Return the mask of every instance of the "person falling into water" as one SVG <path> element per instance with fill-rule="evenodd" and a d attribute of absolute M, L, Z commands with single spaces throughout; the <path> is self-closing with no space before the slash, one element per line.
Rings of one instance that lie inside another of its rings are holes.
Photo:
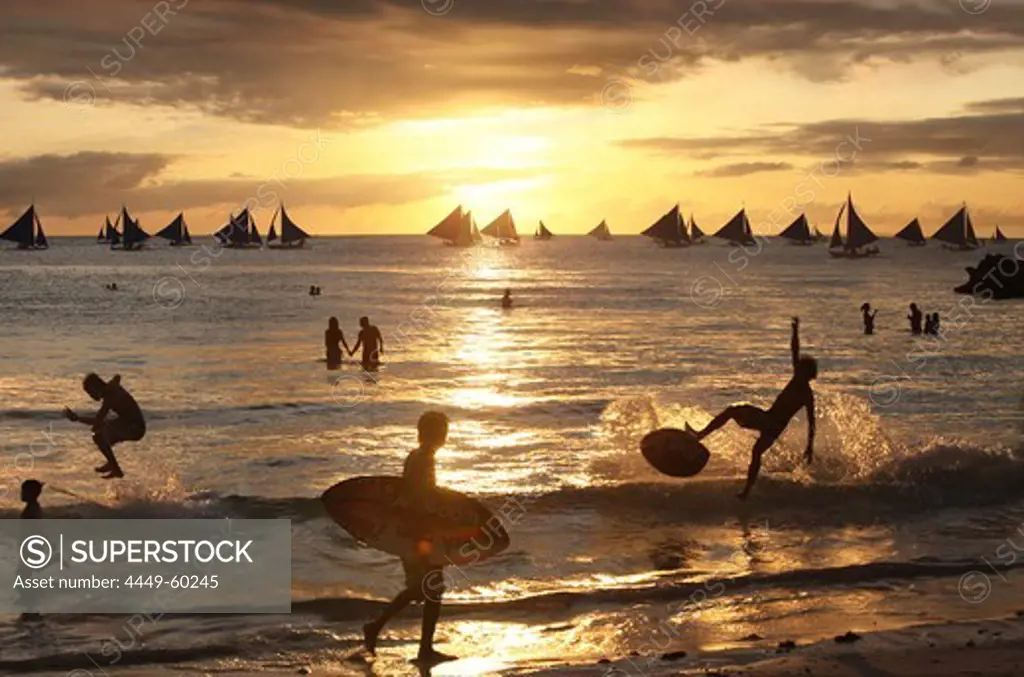
<path fill-rule="evenodd" d="M 402 563 L 405 574 L 405 588 L 387 606 L 378 618 L 364 626 L 364 646 L 371 655 L 375 654 L 378 637 L 387 622 L 415 600 L 424 603 L 418 660 L 427 663 L 435 663 L 456 658 L 433 650 L 433 639 L 441 608 L 441 598 L 444 591 L 443 567 L 428 562 L 429 543 L 424 543 L 427 551 L 418 556 L 404 559 Z M 435 454 L 447 441 L 449 422 L 444 414 L 437 412 L 426 412 L 418 420 L 419 447 L 408 455 L 404 465 L 403 475 L 410 500 L 414 503 L 422 502 L 427 494 L 436 488 Z"/>
<path fill-rule="evenodd" d="M 864 335 L 873 335 L 874 331 L 874 324 L 878 311 L 876 310 L 872 312 L 871 307 L 869 303 L 864 303 L 861 307 L 862 317 L 863 315 L 864 331 Z"/>
<path fill-rule="evenodd" d="M 135 399 L 120 384 L 120 376 L 116 374 L 110 382 L 106 382 L 95 373 L 90 373 L 83 379 L 83 388 L 94 400 L 102 402 L 97 414 L 81 416 L 65 406 L 64 414 L 70 421 L 82 423 L 91 426 L 93 433 L 93 440 L 108 462 L 94 469 L 105 479 L 122 478 L 124 474 L 114 454 L 113 448 L 116 444 L 126 441 L 139 441 L 144 437 L 146 430 L 145 420 L 141 409 Z M 108 415 L 112 410 L 117 416 L 108 420 Z"/>
<path fill-rule="evenodd" d="M 329 318 L 329 326 L 325 333 L 326 360 L 328 369 L 337 369 L 342 365 L 342 345 L 346 353 L 350 351 L 343 334 L 336 316 Z"/>
<path fill-rule="evenodd" d="M 359 320 L 361 328 L 355 345 L 349 353 L 351 357 L 361 346 L 363 350 L 361 364 L 364 371 L 373 372 L 378 370 L 380 363 L 380 356 L 383 352 L 383 339 L 379 330 L 376 326 L 370 324 L 368 317 L 363 316 Z"/>
<path fill-rule="evenodd" d="M 791 350 L 793 370 L 793 376 L 767 411 L 749 404 L 734 405 L 727 408 L 700 431 L 695 431 L 687 423 L 686 428 L 700 441 L 732 420 L 744 428 L 757 431 L 761 434 L 753 448 L 745 489 L 738 495 L 742 500 L 747 498 L 757 479 L 761 465 L 761 457 L 781 435 L 792 419 L 801 409 L 806 409 L 808 417 L 808 440 L 804 458 L 809 464 L 813 459 L 813 444 L 815 432 L 814 400 L 811 383 L 817 376 L 818 371 L 817 362 L 814 358 L 800 355 L 799 340 L 799 318 L 794 317 L 792 321 Z"/>
<path fill-rule="evenodd" d="M 912 335 L 921 335 L 922 331 L 922 314 L 916 303 L 911 303 L 909 307 L 911 313 L 906 317 L 909 321 Z"/>

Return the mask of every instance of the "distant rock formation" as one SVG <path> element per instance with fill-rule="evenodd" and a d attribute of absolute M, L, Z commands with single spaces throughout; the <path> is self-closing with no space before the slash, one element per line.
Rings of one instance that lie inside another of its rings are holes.
<path fill-rule="evenodd" d="M 1015 257 L 1010 257 L 999 254 L 987 254 L 976 267 L 965 267 L 969 277 L 967 282 L 955 288 L 955 293 L 970 294 L 996 300 L 1018 298 L 1024 298 L 1024 261 Z"/>

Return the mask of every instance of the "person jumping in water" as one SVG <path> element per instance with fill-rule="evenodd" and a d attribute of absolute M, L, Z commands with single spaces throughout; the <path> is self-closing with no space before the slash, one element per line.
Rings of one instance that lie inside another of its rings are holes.
<path fill-rule="evenodd" d="M 138 441 L 144 437 L 146 430 L 144 416 L 137 402 L 120 384 L 120 376 L 116 374 L 110 382 L 106 382 L 95 373 L 90 373 L 83 379 L 83 388 L 87 394 L 95 400 L 101 402 L 101 407 L 95 415 L 80 416 L 69 408 L 65 407 L 64 414 L 68 420 L 85 424 L 91 426 L 94 433 L 93 440 L 108 462 L 96 468 L 96 472 L 103 474 L 104 479 L 121 478 L 124 474 L 113 452 L 114 445 L 126 441 Z M 110 410 L 118 415 L 110 420 L 106 418 Z"/>
<path fill-rule="evenodd" d="M 377 371 L 380 364 L 380 356 L 383 352 L 383 338 L 378 328 L 370 323 L 368 317 L 363 316 L 359 320 L 361 329 L 358 335 L 357 342 L 350 352 L 351 357 L 361 346 L 363 350 L 361 362 L 363 370 L 369 372 Z"/>
<path fill-rule="evenodd" d="M 746 485 L 739 498 L 746 500 L 756 481 L 761 465 L 761 457 L 774 443 L 800 409 L 806 408 L 808 415 L 808 441 L 804 457 L 809 464 L 813 459 L 813 443 L 815 432 L 814 398 L 810 383 L 817 377 L 817 361 L 812 357 L 800 355 L 799 342 L 799 319 L 795 316 L 792 321 L 791 353 L 794 373 L 789 382 L 767 411 L 749 404 L 734 405 L 727 408 L 717 416 L 701 431 L 695 431 L 687 424 L 686 428 L 700 440 L 722 427 L 732 419 L 743 428 L 758 431 L 760 435 L 753 448 Z"/>
<path fill-rule="evenodd" d="M 364 626 L 364 646 L 370 654 L 374 655 L 379 634 L 389 620 L 414 601 L 424 601 L 418 660 L 425 663 L 436 663 L 456 658 L 436 651 L 433 647 L 433 637 L 440 614 L 441 598 L 445 588 L 442 566 L 428 562 L 427 557 L 409 557 L 402 561 L 406 581 L 405 589 L 391 601 L 376 620 Z M 444 445 L 447 439 L 449 424 L 447 416 L 438 412 L 428 411 L 421 416 L 418 422 L 419 447 L 408 455 L 404 465 L 403 476 L 410 499 L 414 502 L 421 501 L 424 495 L 436 488 L 435 461 L 436 452 Z"/>

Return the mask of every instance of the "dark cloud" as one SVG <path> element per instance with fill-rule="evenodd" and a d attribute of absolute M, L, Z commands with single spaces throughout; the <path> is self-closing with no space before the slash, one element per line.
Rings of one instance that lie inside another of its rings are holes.
<path fill-rule="evenodd" d="M 763 58 L 817 80 L 840 78 L 855 64 L 932 59 L 955 64 L 975 56 L 1024 48 L 1024 5 L 997 1 L 983 14 L 969 15 L 953 0 L 877 3 L 848 0 L 704 0 L 680 3 L 668 0 L 457 0 L 449 13 L 433 17 L 415 0 L 191 0 L 175 14 L 153 9 L 181 7 L 185 0 L 109 0 L 32 2 L 11 0 L 0 5 L 0 72 L 19 83 L 27 95 L 59 100 L 75 80 L 94 88 L 100 104 L 111 101 L 189 107 L 241 120 L 307 126 L 349 125 L 376 122 L 383 117 L 432 115 L 470 104 L 594 104 L 608 79 L 626 74 L 660 83 L 685 77 L 705 62 Z"/>
<path fill-rule="evenodd" d="M 793 169 L 793 165 L 786 162 L 745 162 L 723 165 L 707 170 L 696 172 L 694 175 L 711 178 L 724 178 L 739 177 L 757 173 L 787 170 Z"/>
<path fill-rule="evenodd" d="M 856 149 L 855 165 L 860 169 L 905 170 L 918 168 L 939 172 L 1024 171 L 1024 109 L 1013 100 L 979 102 L 969 107 L 970 111 L 989 111 L 984 113 L 901 121 L 834 120 L 753 130 L 749 134 L 702 138 L 661 137 L 625 140 L 620 144 L 626 147 L 664 154 L 681 155 L 696 159 L 708 159 L 728 157 L 808 157 L 823 162 L 850 159 Z"/>
<path fill-rule="evenodd" d="M 438 197 L 454 185 L 471 185 L 535 175 L 526 170 L 473 169 L 415 174 L 374 175 L 350 175 L 318 179 L 301 178 L 273 180 L 250 177 L 181 181 L 162 181 L 160 173 L 174 161 L 172 157 L 153 154 L 91 153 L 64 156 L 50 155 L 0 162 L 0 207 L 12 214 L 24 209 L 28 200 L 33 198 L 43 213 L 53 216 L 77 217 L 116 212 L 124 202 L 136 212 L 189 210 L 195 208 L 222 207 L 227 211 L 238 208 L 249 199 L 261 209 L 273 209 L 280 198 L 290 205 L 328 206 L 341 209 L 377 205 L 398 205 Z"/>

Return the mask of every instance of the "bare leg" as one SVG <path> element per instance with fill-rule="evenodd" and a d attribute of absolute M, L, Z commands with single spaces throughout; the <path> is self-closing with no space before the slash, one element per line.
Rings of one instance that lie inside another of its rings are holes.
<path fill-rule="evenodd" d="M 115 477 L 123 477 L 123 473 L 115 456 L 113 451 L 113 447 L 107 438 L 104 432 L 98 432 L 93 435 L 93 441 L 107 460 L 107 464 L 98 468 L 96 468 L 97 472 L 105 472 L 111 474 L 106 478 Z"/>
<path fill-rule="evenodd" d="M 420 646 L 418 658 L 433 661 L 452 660 L 456 657 L 436 652 L 433 647 L 433 639 L 441 608 L 440 598 L 436 600 L 426 599 L 424 603 Z"/>
<path fill-rule="evenodd" d="M 399 613 L 413 601 L 417 598 L 417 595 L 407 589 L 398 594 L 385 608 L 377 620 L 364 625 L 364 646 L 371 655 L 375 655 L 375 649 L 378 636 L 380 632 L 388 621 L 394 616 Z"/>
<path fill-rule="evenodd" d="M 762 422 L 765 412 L 757 407 L 750 405 L 734 405 L 728 407 L 718 415 L 704 428 L 700 431 L 693 431 L 699 441 L 722 427 L 731 420 L 735 420 L 741 427 L 752 429 L 761 429 L 760 423 Z"/>
<path fill-rule="evenodd" d="M 776 438 L 762 435 L 755 444 L 752 451 L 752 456 L 748 471 L 748 476 L 744 490 L 737 496 L 744 501 L 748 496 L 754 485 L 758 477 L 761 465 L 761 459 L 764 453 L 771 447 Z"/>

